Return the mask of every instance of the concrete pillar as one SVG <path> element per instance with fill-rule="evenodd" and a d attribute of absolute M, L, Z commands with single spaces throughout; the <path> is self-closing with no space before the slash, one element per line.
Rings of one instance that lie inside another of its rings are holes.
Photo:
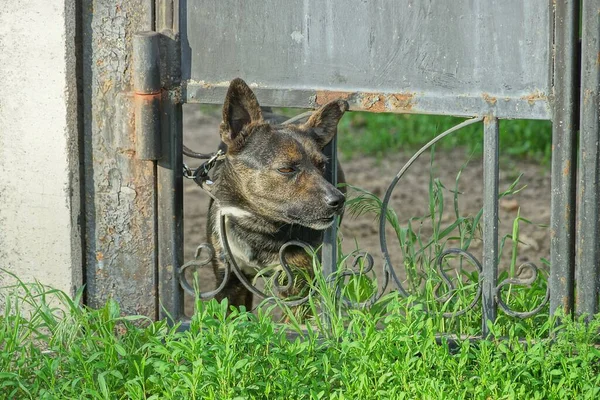
<path fill-rule="evenodd" d="M 80 181 L 76 55 L 76 0 L 29 0 L 25 1 L 5 1 L 0 8 L 0 97 L 0 267 L 12 272 L 22 280 L 30 282 L 36 280 L 71 294 L 82 284 L 82 246 L 80 220 Z M 7 285 L 12 279 L 4 272 L 0 270 L 0 285 Z"/>

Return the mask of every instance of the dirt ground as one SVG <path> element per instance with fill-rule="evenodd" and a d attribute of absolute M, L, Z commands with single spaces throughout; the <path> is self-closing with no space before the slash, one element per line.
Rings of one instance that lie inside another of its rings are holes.
<path fill-rule="evenodd" d="M 519 174 L 523 173 L 520 186 L 527 185 L 517 196 L 500 199 L 500 238 L 512 232 L 513 222 L 520 207 L 520 215 L 535 224 L 521 223 L 518 264 L 529 261 L 542 268 L 541 258 L 549 259 L 550 235 L 547 226 L 550 221 L 550 180 L 549 167 L 522 160 L 511 160 L 503 156 L 501 148 L 500 192 L 505 190 Z M 348 183 L 367 190 L 382 198 L 395 175 L 414 152 L 401 152 L 381 160 L 368 157 L 354 158 L 350 160 L 341 159 Z M 426 152 L 409 170 L 394 190 L 390 204 L 402 221 L 428 214 L 428 188 L 431 159 Z M 184 180 L 184 261 L 193 260 L 196 247 L 206 241 L 206 218 L 209 198 L 191 180 Z M 184 110 L 184 143 L 197 152 L 213 152 L 219 143 L 218 133 L 219 115 L 217 110 L 201 112 L 197 105 L 185 105 Z M 360 249 L 374 255 L 376 273 L 381 270 L 383 263 L 379 244 L 378 221 L 371 215 L 354 218 L 346 213 L 341 228 L 344 252 L 351 252 L 358 245 Z M 459 182 L 459 199 L 460 213 L 464 216 L 476 214 L 483 205 L 483 170 L 481 157 L 471 159 L 461 175 Z M 456 177 L 461 167 L 469 158 L 465 150 L 459 148 L 448 151 L 436 150 L 433 173 L 449 191 L 454 188 Z M 405 274 L 397 267 L 402 265 L 401 249 L 393 243 L 393 236 L 388 236 L 391 261 L 401 277 Z M 212 290 L 215 286 L 210 265 L 198 272 L 202 290 Z M 452 192 L 445 191 L 445 202 L 444 225 L 451 223 L 453 215 Z M 510 262 L 512 243 L 508 240 L 500 261 L 500 269 L 506 269 Z M 482 261 L 482 246 L 480 241 L 475 241 L 470 249 L 475 257 Z M 201 161 L 187 158 L 183 160 L 191 167 L 198 166 Z M 187 305 L 187 312 L 192 311 Z M 345 134 L 341 130 L 338 135 Z"/>

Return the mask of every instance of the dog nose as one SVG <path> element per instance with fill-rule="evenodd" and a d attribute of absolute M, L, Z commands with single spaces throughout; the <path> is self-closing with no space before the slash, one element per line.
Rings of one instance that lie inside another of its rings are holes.
<path fill-rule="evenodd" d="M 337 193 L 330 193 L 326 196 L 325 200 L 327 205 L 331 208 L 335 209 L 336 211 L 341 209 L 344 205 L 345 201 L 345 197 L 341 192 L 337 191 Z"/>

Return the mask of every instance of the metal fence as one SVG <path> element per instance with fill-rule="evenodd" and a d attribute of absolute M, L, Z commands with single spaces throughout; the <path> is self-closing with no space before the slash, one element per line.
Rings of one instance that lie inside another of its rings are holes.
<path fill-rule="evenodd" d="M 592 314 L 598 311 L 600 283 L 599 156 L 598 108 L 600 32 L 597 12 L 600 1 L 579 1 L 515 0 L 432 2 L 416 0 L 306 0 L 302 2 L 261 1 L 257 2 L 190 0 L 157 0 L 145 15 L 150 25 L 134 24 L 138 31 L 151 30 L 157 33 L 139 35 L 133 40 L 135 121 L 137 152 L 155 163 L 155 202 L 147 206 L 154 214 L 155 235 L 134 247 L 152 243 L 157 250 L 153 257 L 154 304 L 158 317 L 183 317 L 183 271 L 196 261 L 184 262 L 182 253 L 182 103 L 222 103 L 230 79 L 239 76 L 251 84 L 262 106 L 315 108 L 339 97 L 348 101 L 351 109 L 371 112 L 420 113 L 471 117 L 468 123 L 482 122 L 484 133 L 484 199 L 483 258 L 480 264 L 471 254 L 461 254 L 480 267 L 479 287 L 471 308 L 481 300 L 483 334 L 487 333 L 486 321 L 495 319 L 499 308 L 508 314 L 524 317 L 536 312 L 544 305 L 525 313 L 509 309 L 499 294 L 506 282 L 498 282 L 498 136 L 500 119 L 551 119 L 553 127 L 550 279 L 547 293 L 551 310 Z M 88 281 L 91 304 L 108 296 L 109 280 L 115 292 L 125 292 L 117 275 L 103 281 L 98 259 L 106 259 L 89 241 L 99 237 L 98 220 L 97 197 L 93 209 L 88 206 Z M 389 258 L 385 233 L 385 208 L 394 188 L 406 170 L 397 173 L 386 193 L 380 225 L 383 279 L 406 295 Z M 331 275 L 336 267 L 336 227 L 327 230 L 322 253 L 323 274 Z M 88 76 L 97 78 L 90 87 L 97 91 L 103 69 L 97 63 Z M 579 62 L 579 12 L 582 16 L 581 66 Z M 118 11 L 100 8 L 116 21 Z M 331 163 L 336 163 L 335 144 L 330 150 Z M 133 8 L 149 2 L 126 2 Z M 96 109 L 91 106 L 92 126 Z M 123 259 L 122 253 L 114 252 L 114 257 Z M 87 164 L 95 165 L 90 153 Z M 109 177 L 113 170 L 102 167 Z M 125 301 L 141 302 L 134 296 Z M 94 61 L 98 52 L 90 50 Z"/>

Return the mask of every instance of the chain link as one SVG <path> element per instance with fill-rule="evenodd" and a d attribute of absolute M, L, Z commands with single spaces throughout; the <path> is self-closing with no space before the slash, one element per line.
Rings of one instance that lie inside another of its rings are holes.
<path fill-rule="evenodd" d="M 183 177 L 185 178 L 194 180 L 197 184 L 201 186 L 205 183 L 212 184 L 212 182 L 209 178 L 208 174 L 218 161 L 222 160 L 225 156 L 223 151 L 219 149 L 219 150 L 212 155 L 208 160 L 195 169 L 193 170 L 188 166 L 184 162 L 183 167 Z"/>

